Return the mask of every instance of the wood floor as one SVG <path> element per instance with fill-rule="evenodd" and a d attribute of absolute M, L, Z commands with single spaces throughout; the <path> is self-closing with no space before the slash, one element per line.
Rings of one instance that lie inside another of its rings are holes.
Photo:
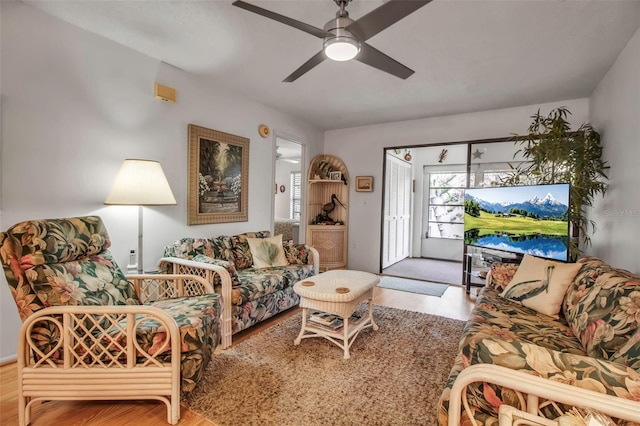
<path fill-rule="evenodd" d="M 36 404 L 32 411 L 32 426 L 69 425 L 89 425 L 102 426 L 125 425 L 139 426 L 166 425 L 166 410 L 164 404 L 153 401 L 80 402 L 70 401 L 51 401 L 40 405 Z M 379 288 L 374 289 L 374 304 L 452 318 L 466 321 L 475 301 L 475 297 L 466 295 L 462 287 L 450 286 L 442 297 L 434 297 Z M 17 376 L 15 362 L 0 366 L 0 425 L 17 425 Z M 300 309 L 293 309 L 234 336 L 233 343 L 237 344 L 273 324 L 294 315 L 300 315 Z M 182 406 L 180 424 L 193 426 L 211 425 L 212 423 Z"/>

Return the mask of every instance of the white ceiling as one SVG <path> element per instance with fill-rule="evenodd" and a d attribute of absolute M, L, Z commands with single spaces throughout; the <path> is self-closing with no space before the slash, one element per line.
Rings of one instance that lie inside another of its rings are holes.
<path fill-rule="evenodd" d="M 192 73 L 202 75 L 249 98 L 304 119 L 322 128 L 331 129 L 572 99 L 589 96 L 640 24 L 640 0 L 586 0 L 582 1 L 532 0 L 435 0 L 372 38 L 367 43 L 416 71 L 405 81 L 355 61 L 343 63 L 327 60 L 293 83 L 280 82 L 321 49 L 322 40 L 293 28 L 232 6 L 232 0 L 205 1 L 199 0 L 166 1 L 160 0 L 22 1 L 66 21 Z M 337 8 L 332 0 L 246 0 L 262 7 L 321 28 L 334 16 Z M 356 19 L 383 4 L 382 0 L 355 0 L 348 7 L 351 18 Z"/>

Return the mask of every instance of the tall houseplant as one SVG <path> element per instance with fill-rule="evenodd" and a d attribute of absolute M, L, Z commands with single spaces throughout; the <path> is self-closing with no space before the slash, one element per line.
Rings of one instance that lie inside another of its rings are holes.
<path fill-rule="evenodd" d="M 523 146 L 515 155 L 522 154 L 525 161 L 513 167 L 513 173 L 507 180 L 506 184 L 519 184 L 525 177 L 529 181 L 533 180 L 540 184 L 563 183 L 571 183 L 569 217 L 574 237 L 579 235 L 585 248 L 591 244 L 588 230 L 595 232 L 595 222 L 586 218 L 585 206 L 591 206 L 596 195 L 605 195 L 608 177 L 606 173 L 609 168 L 602 158 L 603 149 L 599 133 L 588 123 L 582 125 L 574 132 L 566 118 L 572 113 L 564 106 L 553 110 L 546 116 L 541 115 L 539 110 L 531 117 L 533 120 L 528 129 L 528 134 L 515 137 L 516 143 Z M 575 258 L 580 252 L 576 239 L 572 239 L 570 254 Z"/>

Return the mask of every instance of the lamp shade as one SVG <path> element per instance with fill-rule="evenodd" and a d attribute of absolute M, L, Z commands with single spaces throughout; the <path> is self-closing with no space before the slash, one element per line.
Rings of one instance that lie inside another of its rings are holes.
<path fill-rule="evenodd" d="M 107 205 L 173 205 L 177 204 L 176 200 L 174 196 L 159 162 L 151 160 L 131 159 L 125 159 L 122 164 L 111 190 L 104 203 Z"/>

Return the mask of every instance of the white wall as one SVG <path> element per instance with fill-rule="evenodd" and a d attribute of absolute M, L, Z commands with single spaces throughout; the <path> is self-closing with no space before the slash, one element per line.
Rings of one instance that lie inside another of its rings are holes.
<path fill-rule="evenodd" d="M 604 199 L 597 199 L 588 216 L 598 224 L 597 231 L 592 237 L 592 247 L 585 251 L 616 266 L 625 268 L 637 273 L 640 269 L 640 176 L 637 169 L 640 161 L 640 28 L 632 38 L 590 97 L 590 122 L 601 135 L 604 148 L 604 156 L 611 168 L 609 172 L 609 186 Z"/>
<path fill-rule="evenodd" d="M 348 268 L 374 272 L 379 272 L 382 195 L 382 166 L 385 147 L 405 146 L 506 137 L 514 133 L 525 133 L 531 121 L 530 117 L 540 108 L 542 115 L 559 106 L 567 106 L 572 113 L 571 122 L 575 126 L 588 121 L 588 99 L 578 99 L 542 105 L 532 105 L 514 108 L 382 124 L 344 129 L 325 131 L 325 153 L 338 156 L 345 162 L 350 176 L 367 175 L 374 175 L 374 191 L 370 193 L 355 192 L 352 184 L 350 188 L 349 237 Z"/>
<path fill-rule="evenodd" d="M 153 267 L 167 244 L 181 237 L 203 237 L 270 228 L 273 209 L 273 140 L 260 138 L 257 127 L 264 122 L 273 129 L 272 135 L 279 131 L 307 144 L 310 157 L 323 152 L 323 132 L 310 124 L 232 93 L 201 78 L 179 70 L 118 44 L 63 22 L 17 2 L 1 2 L 1 61 L 2 134 L 2 200 L 0 225 L 3 230 L 21 220 L 96 214 L 101 215 L 110 233 L 113 255 L 123 268 L 127 263 L 129 250 L 137 246 L 137 207 L 104 206 L 103 202 L 124 157 L 160 160 L 178 202 L 177 206 L 144 208 L 145 231 L 144 248 L 144 267 Z M 187 227 L 187 127 L 190 123 L 250 138 L 249 207 L 248 222 Z M 15 354 L 20 321 L 3 274 L 0 285 L 1 305 L 0 362 Z M 178 90 L 178 102 L 172 105 L 153 98 L 155 80 Z"/>

